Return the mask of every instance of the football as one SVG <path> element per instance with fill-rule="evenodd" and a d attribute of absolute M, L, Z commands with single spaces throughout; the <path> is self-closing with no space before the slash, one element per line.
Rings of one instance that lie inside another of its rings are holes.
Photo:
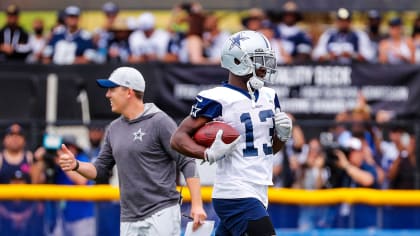
<path fill-rule="evenodd" d="M 214 141 L 217 133 L 219 129 L 223 130 L 222 140 L 226 143 L 231 143 L 239 136 L 239 132 L 234 128 L 228 124 L 224 122 L 218 121 L 212 121 L 207 123 L 199 129 L 197 131 L 194 135 L 193 138 L 196 142 L 196 143 L 206 147 L 210 147 Z"/>

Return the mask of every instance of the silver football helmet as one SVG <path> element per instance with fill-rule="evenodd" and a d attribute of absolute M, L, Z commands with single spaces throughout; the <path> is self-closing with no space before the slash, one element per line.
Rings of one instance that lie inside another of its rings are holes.
<path fill-rule="evenodd" d="M 271 47 L 269 40 L 262 34 L 256 31 L 244 30 L 231 35 L 225 43 L 222 50 L 221 57 L 221 66 L 227 69 L 232 73 L 238 76 L 253 75 L 249 80 L 248 83 L 253 89 L 259 89 L 264 85 L 264 81 L 270 81 L 272 75 L 276 74 L 276 60 L 274 52 Z M 256 70 L 262 67 L 266 69 L 265 77 L 258 77 L 256 74 Z"/>

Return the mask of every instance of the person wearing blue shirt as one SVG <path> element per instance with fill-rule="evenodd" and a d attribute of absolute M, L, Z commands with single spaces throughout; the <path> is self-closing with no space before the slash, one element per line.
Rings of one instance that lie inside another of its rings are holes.
<path fill-rule="evenodd" d="M 284 41 L 285 41 L 286 51 L 291 52 L 292 57 L 294 62 L 303 62 L 311 59 L 311 54 L 313 45 L 312 40 L 307 33 L 302 30 L 297 24 L 302 18 L 302 14 L 299 12 L 298 7 L 295 2 L 287 1 L 283 6 L 282 11 L 280 15 L 281 22 L 274 28 L 275 37 Z"/>
<path fill-rule="evenodd" d="M 378 172 L 374 165 L 367 160 L 365 153 L 365 148 L 369 148 L 362 142 L 366 142 L 362 139 L 353 137 L 348 140 L 347 148 L 349 148 L 349 152 L 347 156 L 342 151 L 335 151 L 338 158 L 337 166 L 343 170 L 342 187 L 355 188 L 367 188 L 380 189 L 380 184 L 378 178 Z M 338 227 L 344 227 L 349 226 L 353 214 L 354 221 L 352 226 L 356 228 L 376 227 L 377 214 L 377 210 L 375 207 L 366 205 L 358 204 L 351 206 L 347 204 L 341 204 L 339 211 L 339 215 L 336 219 L 336 223 Z"/>
<path fill-rule="evenodd" d="M 336 17 L 336 27 L 328 29 L 321 35 L 315 48 L 314 48 L 312 56 L 314 60 L 322 62 L 329 62 L 343 64 L 350 64 L 354 61 L 359 62 L 369 62 L 373 60 L 374 55 L 374 51 L 372 47 L 371 42 L 367 33 L 361 30 L 353 29 L 352 26 L 352 13 L 347 9 L 341 8 L 337 10 Z"/>
<path fill-rule="evenodd" d="M 63 236 L 78 236 L 82 235 L 87 236 L 94 236 L 96 233 L 96 224 L 94 216 L 94 203 L 86 201 L 66 201 L 59 205 L 58 213 L 59 211 L 63 224 Z M 65 172 L 56 164 L 55 173 L 55 184 L 62 185 L 91 185 L 94 183 L 75 172 Z M 77 145 L 75 136 L 63 136 L 63 143 L 66 144 L 70 151 L 75 154 L 77 160 L 81 162 L 90 162 L 89 158 L 85 152 Z"/>
<path fill-rule="evenodd" d="M 49 63 L 52 61 L 53 63 L 62 65 L 67 64 L 85 64 L 95 60 L 96 56 L 95 48 L 90 33 L 79 28 L 78 23 L 79 23 L 80 9 L 76 6 L 70 6 L 65 9 L 65 28 L 59 28 L 53 32 L 52 38 L 51 38 L 43 52 L 44 56 L 44 63 Z"/>

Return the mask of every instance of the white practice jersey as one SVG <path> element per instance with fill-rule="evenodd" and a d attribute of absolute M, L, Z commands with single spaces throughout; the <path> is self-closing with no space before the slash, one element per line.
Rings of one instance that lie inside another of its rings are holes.
<path fill-rule="evenodd" d="M 203 116 L 208 118 L 225 122 L 235 128 L 241 135 L 241 139 L 235 150 L 227 157 L 217 162 L 216 177 L 213 192 L 213 198 L 227 199 L 238 198 L 246 198 L 251 197 L 259 199 L 265 205 L 267 205 L 267 187 L 272 184 L 273 151 L 272 146 L 274 131 L 274 113 L 276 108 L 280 107 L 279 102 L 274 90 L 270 88 L 264 87 L 255 92 L 256 99 L 255 106 L 252 106 L 251 98 L 247 91 L 241 89 L 228 84 L 222 86 L 200 92 L 196 98 L 196 104 L 193 105 L 191 112 L 193 118 Z"/>

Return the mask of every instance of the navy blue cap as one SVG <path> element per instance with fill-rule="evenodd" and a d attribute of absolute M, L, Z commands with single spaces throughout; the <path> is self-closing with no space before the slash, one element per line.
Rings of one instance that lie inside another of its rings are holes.
<path fill-rule="evenodd" d="M 369 10 L 368 13 L 368 17 L 371 19 L 381 19 L 381 13 L 380 15 L 379 11 L 375 10 Z"/>
<path fill-rule="evenodd" d="M 402 25 L 402 21 L 401 18 L 397 17 L 393 17 L 395 18 L 390 19 L 388 23 L 390 26 L 398 26 Z"/>

